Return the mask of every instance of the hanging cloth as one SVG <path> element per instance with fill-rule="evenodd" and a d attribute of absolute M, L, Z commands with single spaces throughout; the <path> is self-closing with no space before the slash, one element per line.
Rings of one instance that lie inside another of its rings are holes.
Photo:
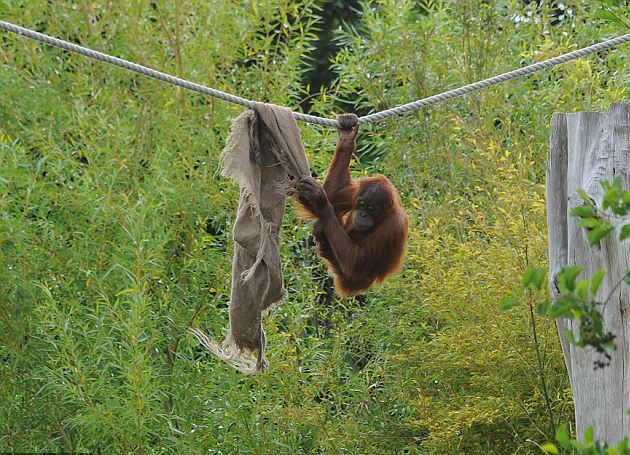
<path fill-rule="evenodd" d="M 246 110 L 234 121 L 232 131 L 227 140 L 227 145 L 221 155 L 223 163 L 222 175 L 236 182 L 240 187 L 240 200 L 233 232 L 234 244 L 231 297 L 229 305 L 229 332 L 221 345 L 213 341 L 197 328 L 192 330 L 203 345 L 227 363 L 241 371 L 249 374 L 265 370 L 268 363 L 265 354 L 265 336 L 262 324 L 262 314 L 274 304 L 280 303 L 287 293 L 283 285 L 279 243 L 280 231 L 284 213 L 286 196 L 292 193 L 293 181 L 303 175 L 311 175 L 301 140 L 300 131 L 290 109 L 274 105 L 260 104 L 256 111 Z"/>

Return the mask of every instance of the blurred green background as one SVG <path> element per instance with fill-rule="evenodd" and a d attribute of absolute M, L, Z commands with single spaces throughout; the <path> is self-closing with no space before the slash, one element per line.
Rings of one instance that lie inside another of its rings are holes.
<path fill-rule="evenodd" d="M 195 453 L 226 454 L 330 453 L 509 454 L 541 453 L 536 444 L 554 438 L 541 390 L 528 312 L 500 313 L 496 310 L 529 265 L 546 266 L 545 164 L 551 114 L 556 111 L 607 110 L 611 102 L 629 101 L 630 47 L 625 46 L 385 122 L 362 126 L 353 175 L 385 172 L 399 189 L 412 222 L 405 268 L 396 278 L 358 299 L 337 299 L 313 246 L 309 223 L 296 220 L 290 207 L 284 222 L 282 251 L 288 299 L 265 323 L 271 366 L 266 374 L 250 377 L 232 370 L 200 347 L 186 329 L 193 322 L 220 339 L 227 324 L 232 245 L 230 236 L 239 189 L 220 175 L 218 158 L 232 121 L 243 109 L 2 32 L 0 49 L 0 452 Z M 410 1 L 272 0 L 233 1 L 0 0 L 1 19 L 238 95 L 329 117 L 345 110 L 365 114 L 434 94 L 625 33 L 629 28 L 627 1 L 427 0 Z M 538 324 L 554 422 L 572 421 L 571 395 L 554 325 L 539 317 Z M 322 178 L 336 140 L 336 131 L 301 123 L 305 146 L 315 174 Z"/>

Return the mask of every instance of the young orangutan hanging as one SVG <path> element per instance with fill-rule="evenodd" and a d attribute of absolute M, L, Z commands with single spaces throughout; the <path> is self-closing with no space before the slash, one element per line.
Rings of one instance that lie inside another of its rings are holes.
<path fill-rule="evenodd" d="M 330 165 L 323 186 L 309 176 L 302 176 L 297 183 L 297 196 L 308 217 L 317 220 L 314 224 L 313 233 L 318 245 L 318 253 L 326 262 L 335 280 L 335 288 L 339 294 L 348 296 L 363 292 L 373 285 L 382 281 L 401 267 L 408 231 L 408 218 L 403 209 L 398 192 L 386 176 L 380 174 L 359 179 L 351 179 L 349 168 L 351 157 L 356 148 L 356 138 L 358 131 L 358 117 L 353 114 L 342 114 L 337 117 L 339 124 L 339 139 Z"/>

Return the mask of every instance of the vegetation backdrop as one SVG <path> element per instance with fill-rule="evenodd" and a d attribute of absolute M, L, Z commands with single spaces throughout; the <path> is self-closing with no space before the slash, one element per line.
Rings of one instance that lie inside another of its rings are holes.
<path fill-rule="evenodd" d="M 629 98 L 630 48 L 625 46 L 382 123 L 362 126 L 354 175 L 385 172 L 399 189 L 412 222 L 405 268 L 395 279 L 357 299 L 337 299 L 313 248 L 309 223 L 296 220 L 289 208 L 283 228 L 282 252 L 288 299 L 266 322 L 270 368 L 266 374 L 249 377 L 234 371 L 202 349 L 186 329 L 193 322 L 220 338 L 227 323 L 232 245 L 230 237 L 239 188 L 219 175 L 219 156 L 232 121 L 243 109 L 2 32 L 0 45 L 0 452 L 196 453 L 229 454 L 328 453 L 501 454 L 541 453 L 535 444 L 553 439 L 549 415 L 554 423 L 572 421 L 571 395 L 554 325 L 541 317 L 537 322 L 549 394 L 546 407 L 528 312 L 501 313 L 496 310 L 529 266 L 546 264 L 545 163 L 551 114 L 556 111 L 603 110 Z M 330 117 L 348 109 L 363 114 L 427 96 L 628 32 L 627 2 L 492 0 L 438 1 L 259 0 L 231 2 L 214 1 L 0 0 L 2 19 L 252 99 L 267 101 Z M 316 176 L 322 178 L 336 140 L 335 130 L 302 124 L 303 139 Z"/>

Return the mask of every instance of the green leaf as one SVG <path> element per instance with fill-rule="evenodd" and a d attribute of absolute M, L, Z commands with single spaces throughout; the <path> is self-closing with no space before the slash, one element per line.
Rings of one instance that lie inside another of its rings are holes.
<path fill-rule="evenodd" d="M 561 271 L 557 276 L 559 289 L 564 294 L 573 291 L 575 288 L 575 282 L 577 277 L 582 271 L 581 267 L 577 266 L 573 266 L 571 267 L 564 267 Z"/>
<path fill-rule="evenodd" d="M 524 288 L 528 288 L 533 278 L 534 269 L 532 268 L 528 268 L 530 269 L 527 269 L 523 276 L 523 286 Z"/>
<path fill-rule="evenodd" d="M 590 446 L 594 443 L 594 432 L 593 427 L 588 427 L 584 432 L 584 441 L 586 444 Z"/>
<path fill-rule="evenodd" d="M 543 301 L 539 303 L 537 307 L 537 312 L 539 316 L 545 316 L 547 313 L 549 306 L 549 302 L 547 301 Z"/>
<path fill-rule="evenodd" d="M 506 311 L 510 309 L 520 305 L 522 303 L 518 300 L 513 298 L 507 298 L 502 301 L 498 308 L 499 311 Z"/>
<path fill-rule="evenodd" d="M 626 238 L 630 238 L 630 224 L 627 224 L 623 226 L 620 233 L 620 240 L 622 241 L 628 239 Z"/>
<path fill-rule="evenodd" d="M 563 425 L 560 425 L 556 432 L 556 440 L 563 448 L 568 449 L 570 445 L 570 439 L 566 424 L 561 424 Z"/>
<path fill-rule="evenodd" d="M 585 205 L 587 204 L 573 208 L 570 213 L 571 216 L 575 216 L 583 218 L 591 218 L 596 217 L 596 212 L 593 206 L 591 205 Z"/>
<path fill-rule="evenodd" d="M 523 284 L 525 288 L 529 287 L 533 284 L 537 289 L 541 289 L 546 273 L 546 269 L 540 268 L 530 268 L 525 272 L 523 280 Z"/>
<path fill-rule="evenodd" d="M 577 333 L 571 330 L 566 331 L 565 336 L 568 342 L 572 345 L 579 347 L 587 347 L 588 340 L 583 336 L 578 327 Z"/>
<path fill-rule="evenodd" d="M 625 25 L 625 22 L 623 21 L 616 15 L 610 11 L 602 10 L 596 12 L 593 16 L 595 18 L 604 20 L 620 25 Z"/>
<path fill-rule="evenodd" d="M 593 202 L 589 195 L 587 194 L 585 190 L 581 189 L 578 189 L 577 192 L 584 201 L 585 203 L 589 205 L 593 205 Z"/>
<path fill-rule="evenodd" d="M 548 312 L 548 316 L 552 318 L 565 317 L 571 317 L 572 315 L 571 310 L 576 306 L 572 301 L 564 300 L 558 300 L 549 308 Z"/>
<path fill-rule="evenodd" d="M 599 219 L 595 218 L 585 218 L 580 220 L 579 224 L 583 227 L 589 229 L 594 229 L 599 227 L 603 224 L 602 223 Z"/>
<path fill-rule="evenodd" d="M 537 289 L 541 289 L 544 283 L 547 271 L 546 269 L 542 268 L 536 268 L 535 270 L 533 282 Z"/>
<path fill-rule="evenodd" d="M 542 444 L 541 447 L 547 454 L 557 455 L 560 453 L 559 452 L 556 446 L 552 443 L 548 442 L 549 443 Z"/>
<path fill-rule="evenodd" d="M 587 301 L 588 297 L 589 282 L 585 279 L 582 279 L 577 283 L 576 288 L 576 292 L 579 298 L 583 301 Z"/>
<path fill-rule="evenodd" d="M 601 226 L 596 228 L 589 232 L 587 236 L 588 241 L 591 246 L 597 243 L 610 232 L 613 230 L 613 226 L 608 223 L 605 223 Z"/>
<path fill-rule="evenodd" d="M 572 454 L 576 454 L 593 455 L 593 453 L 591 452 L 586 452 L 584 451 L 585 447 L 578 441 L 572 438 L 571 443 L 571 448 L 573 449 Z"/>
<path fill-rule="evenodd" d="M 626 214 L 629 208 L 627 202 L 630 198 L 629 192 L 623 190 L 622 183 L 620 178 L 616 178 L 612 186 L 607 182 L 602 182 L 602 186 L 606 192 L 602 201 L 602 209 L 610 209 L 613 213 L 620 216 Z"/>
<path fill-rule="evenodd" d="M 606 274 L 606 272 L 603 268 L 594 274 L 591 281 L 591 294 L 594 296 L 597 292 L 600 286 L 602 281 Z"/>

